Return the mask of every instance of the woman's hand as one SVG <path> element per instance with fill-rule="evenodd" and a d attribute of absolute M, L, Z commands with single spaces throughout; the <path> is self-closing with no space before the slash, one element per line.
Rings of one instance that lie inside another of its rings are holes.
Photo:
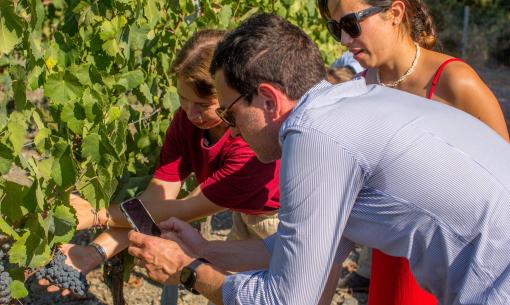
<path fill-rule="evenodd" d="M 90 228 L 96 226 L 105 226 L 108 220 L 106 210 L 103 209 L 97 212 L 93 209 L 90 203 L 84 199 L 76 195 L 72 194 L 70 196 L 70 205 L 74 208 L 78 222 L 77 226 L 77 230 L 81 230 Z"/>
<path fill-rule="evenodd" d="M 96 249 L 90 246 L 83 246 L 72 244 L 65 244 L 60 246 L 60 250 L 66 257 L 65 263 L 85 275 L 91 271 L 100 264 L 102 263 L 102 258 L 99 254 Z M 46 288 L 48 292 L 56 292 L 60 290 L 59 286 L 54 285 L 44 278 L 38 281 L 39 285 L 43 286 L 47 286 Z M 61 293 L 64 296 L 68 295 L 72 292 L 68 289 L 63 289 Z"/>

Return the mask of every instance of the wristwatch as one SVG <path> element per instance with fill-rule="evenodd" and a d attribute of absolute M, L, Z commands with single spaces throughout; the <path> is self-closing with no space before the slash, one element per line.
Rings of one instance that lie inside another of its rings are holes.
<path fill-rule="evenodd" d="M 196 270 L 201 264 L 206 263 L 210 263 L 209 261 L 204 258 L 197 258 L 191 263 L 182 269 L 180 277 L 180 282 L 184 287 L 186 289 L 196 295 L 200 294 L 198 291 L 193 288 L 195 284 L 197 275 Z"/>

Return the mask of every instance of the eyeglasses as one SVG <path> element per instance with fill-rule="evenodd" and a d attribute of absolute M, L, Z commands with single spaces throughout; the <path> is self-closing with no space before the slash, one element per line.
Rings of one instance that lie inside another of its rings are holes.
<path fill-rule="evenodd" d="M 386 9 L 386 7 L 375 6 L 377 7 L 372 7 L 356 12 L 348 14 L 342 17 L 339 21 L 331 20 L 327 21 L 327 28 L 329 32 L 333 37 L 336 41 L 341 42 L 342 30 L 346 32 L 350 37 L 355 38 L 359 37 L 361 34 L 361 30 L 360 21 L 368 17 L 378 13 Z"/>
<path fill-rule="evenodd" d="M 246 96 L 242 94 L 237 98 L 225 109 L 221 107 L 215 109 L 216 114 L 220 117 L 220 119 L 224 122 L 230 127 L 236 127 L 235 118 L 231 110 L 230 110 L 235 103 L 242 99 L 242 98 Z"/>

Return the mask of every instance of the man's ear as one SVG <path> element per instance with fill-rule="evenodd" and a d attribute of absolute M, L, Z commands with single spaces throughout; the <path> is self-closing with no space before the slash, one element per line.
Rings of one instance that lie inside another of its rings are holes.
<path fill-rule="evenodd" d="M 267 113 L 271 115 L 271 117 L 277 119 L 281 115 L 281 111 L 282 103 L 285 99 L 285 95 L 281 91 L 280 89 L 276 87 L 271 84 L 265 83 L 261 83 L 258 88 L 258 94 L 261 99 L 262 104 L 263 108 Z"/>

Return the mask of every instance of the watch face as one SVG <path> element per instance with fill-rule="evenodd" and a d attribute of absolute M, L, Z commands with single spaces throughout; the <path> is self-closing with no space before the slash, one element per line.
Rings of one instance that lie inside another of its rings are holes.
<path fill-rule="evenodd" d="M 193 285 L 195 281 L 196 277 L 196 272 L 193 270 L 189 268 L 186 267 L 182 269 L 180 279 L 181 283 L 187 288 L 191 288 Z"/>

